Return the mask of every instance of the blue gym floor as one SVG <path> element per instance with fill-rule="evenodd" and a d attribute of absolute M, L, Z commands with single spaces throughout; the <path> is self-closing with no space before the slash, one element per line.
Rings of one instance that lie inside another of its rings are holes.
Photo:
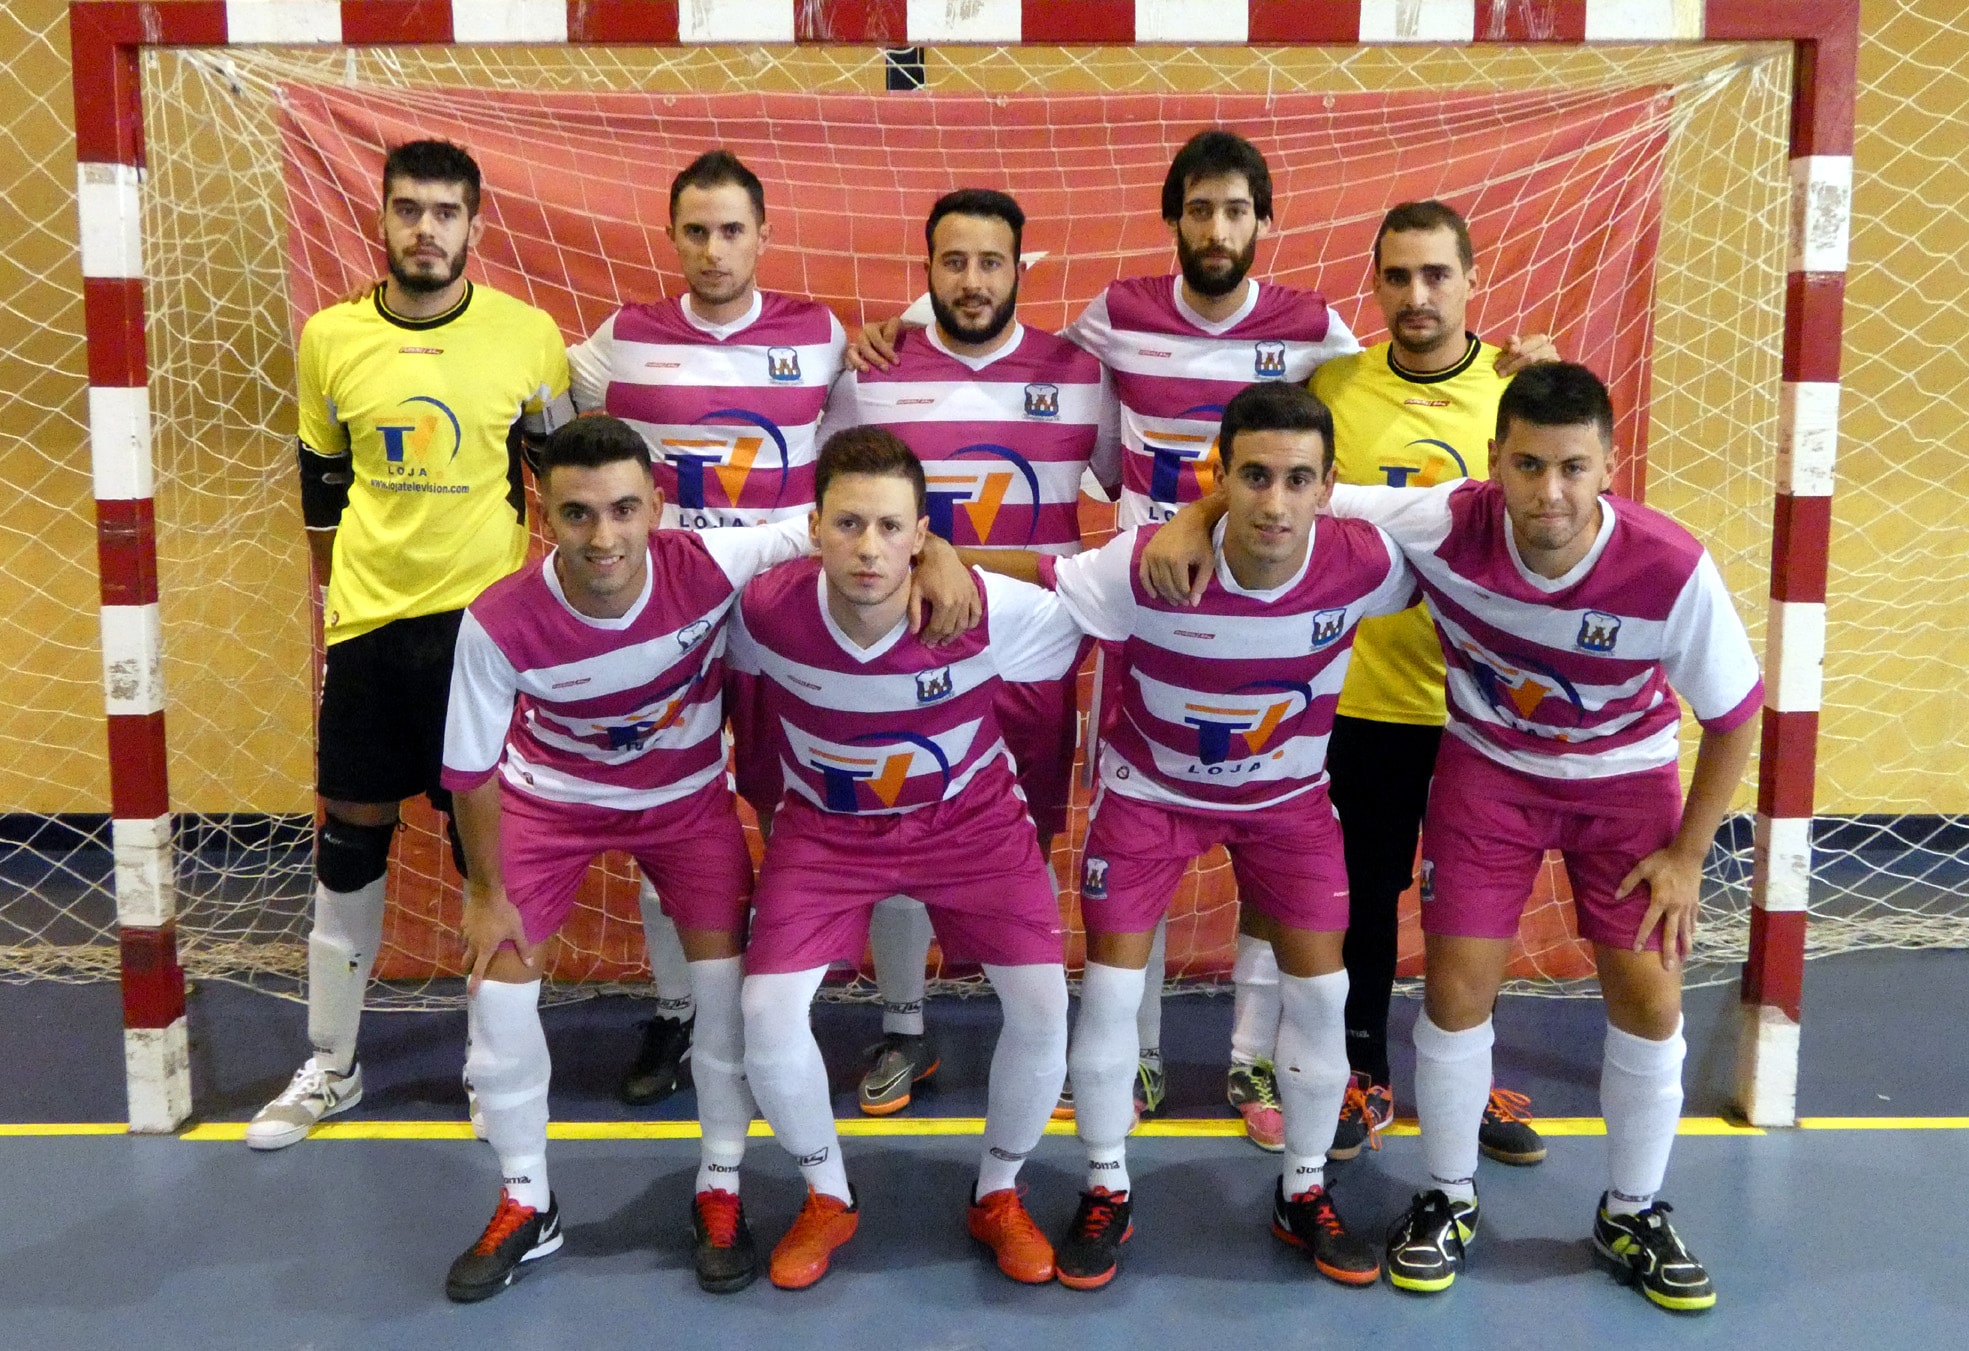
<path fill-rule="evenodd" d="M 683 1347 L 1061 1347 L 1336 1344 L 1553 1346 L 1928 1347 L 1960 1345 L 1969 1326 L 1969 1239 L 1957 1213 L 1969 1162 L 1969 952 L 1834 957 L 1809 966 L 1798 1131 L 1738 1134 L 1716 1119 L 1727 1098 L 1734 1031 L 1731 991 L 1690 994 L 1687 1116 L 1666 1189 L 1679 1228 L 1718 1278 L 1719 1308 L 1695 1319 L 1661 1313 L 1593 1268 L 1584 1238 L 1604 1167 L 1596 1122 L 1554 1121 L 1547 1163 L 1529 1170 L 1484 1165 L 1484 1223 L 1465 1275 L 1445 1296 L 1418 1298 L 1327 1283 L 1267 1232 L 1274 1161 L 1231 1134 L 1221 1093 L 1229 998 L 1172 998 L 1164 1016 L 1172 1102 L 1131 1145 L 1137 1228 L 1114 1286 L 1089 1294 L 1008 1283 L 963 1235 L 962 1210 L 978 1144 L 974 1132 L 996 1009 L 989 999 L 933 1003 L 945 1064 L 908 1114 L 844 1141 L 865 1219 L 821 1286 L 793 1295 L 760 1283 L 737 1296 L 705 1296 L 691 1281 L 686 1213 L 696 1146 L 659 1123 L 690 1117 L 690 1093 L 641 1113 L 617 1105 L 612 1087 L 648 1005 L 607 999 L 549 1010 L 558 1133 L 549 1158 L 569 1237 L 563 1252 L 486 1305 L 450 1306 L 439 1291 L 445 1266 L 481 1229 L 497 1192 L 492 1157 L 461 1128 L 462 1014 L 372 1016 L 364 1029 L 365 1103 L 318 1138 L 272 1156 L 238 1144 L 240 1124 L 285 1082 L 303 1043 L 300 1006 L 220 984 L 199 989 L 191 1009 L 200 1123 L 177 1140 L 117 1134 L 123 1112 L 118 997 L 113 985 L 0 987 L 0 1134 L 0 1299 L 7 1346 L 481 1347 L 490 1342 Z M 1513 998 L 1499 1009 L 1498 1079 L 1531 1094 L 1540 1118 L 1593 1118 L 1602 1018 L 1595 1001 Z M 1354 1225 L 1377 1231 L 1396 1215 L 1422 1171 L 1414 1137 L 1332 1170 L 1335 1196 Z M 745 1198 L 763 1249 L 789 1222 L 801 1195 L 795 1169 L 768 1138 L 751 1152 Z M 1081 1172 L 1075 1141 L 1049 1135 L 1026 1170 L 1031 1211 L 1055 1235 L 1070 1216 Z M 815 1019 L 848 1118 L 859 1050 L 878 1034 L 876 1009 L 822 1004 Z M 1397 1000 L 1394 1043 L 1404 1116 L 1413 1001 Z M 89 1123 L 112 1133 L 57 1135 L 59 1126 Z M 403 1138 L 361 1138 L 364 1122 Z"/>

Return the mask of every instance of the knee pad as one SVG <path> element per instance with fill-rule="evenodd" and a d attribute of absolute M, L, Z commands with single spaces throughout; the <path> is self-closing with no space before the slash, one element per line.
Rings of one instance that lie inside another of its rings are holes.
<path fill-rule="evenodd" d="M 331 891 L 354 892 L 381 878 L 385 873 L 396 825 L 372 826 L 354 825 L 329 814 L 316 831 L 316 876 L 321 885 Z"/>

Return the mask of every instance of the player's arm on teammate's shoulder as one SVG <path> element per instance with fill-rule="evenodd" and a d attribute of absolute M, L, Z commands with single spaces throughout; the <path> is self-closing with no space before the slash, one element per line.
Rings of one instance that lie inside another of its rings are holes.
<path fill-rule="evenodd" d="M 1635 951 L 1641 951 L 1647 936 L 1660 926 L 1662 962 L 1672 968 L 1687 960 L 1697 926 L 1704 861 L 1745 773 L 1758 730 L 1758 719 L 1752 716 L 1725 730 L 1705 726 L 1700 736 L 1696 762 L 1679 829 L 1670 844 L 1641 859 L 1622 881 L 1615 893 L 1618 900 L 1643 883 L 1649 887 L 1649 906 L 1636 933 Z"/>
<path fill-rule="evenodd" d="M 982 601 L 974 575 L 947 541 L 933 534 L 929 537 L 913 568 L 908 606 L 909 632 L 919 635 L 928 646 L 940 646 L 976 627 L 983 616 Z"/>
<path fill-rule="evenodd" d="M 864 372 L 873 370 L 886 371 L 894 365 L 897 358 L 896 346 L 904 328 L 909 326 L 902 315 L 862 325 L 844 351 L 844 362 L 851 371 Z"/>
<path fill-rule="evenodd" d="M 1501 377 L 1508 378 L 1535 364 L 1559 361 L 1563 358 L 1550 335 L 1540 333 L 1528 336 L 1512 335 L 1501 348 L 1495 360 L 1495 371 Z"/>
<path fill-rule="evenodd" d="M 1213 531 L 1227 509 L 1222 494 L 1214 492 L 1180 509 L 1173 518 L 1163 524 L 1143 550 L 1140 566 L 1142 586 L 1169 604 L 1194 606 L 1200 603 L 1214 566 Z"/>
<path fill-rule="evenodd" d="M 534 368 L 537 383 L 532 394 L 524 403 L 510 433 L 510 439 L 529 469 L 537 473 L 539 452 L 547 437 L 555 430 L 573 420 L 577 413 L 568 350 L 551 318 L 541 313 Z"/>

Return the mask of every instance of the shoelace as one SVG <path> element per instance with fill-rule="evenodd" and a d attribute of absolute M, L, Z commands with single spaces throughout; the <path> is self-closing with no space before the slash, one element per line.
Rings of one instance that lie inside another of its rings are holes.
<path fill-rule="evenodd" d="M 1021 1242 L 1043 1241 L 1043 1234 L 1019 1200 L 1017 1192 L 1008 1189 L 1002 1199 L 989 1200 L 985 1208 L 990 1212 L 995 1223 L 1005 1232 L 1006 1236 Z"/>
<path fill-rule="evenodd" d="M 1294 1204 L 1311 1204 L 1313 1222 L 1332 1237 L 1346 1237 L 1345 1228 L 1326 1190 L 1321 1187 L 1294 1195 L 1291 1199 Z"/>
<path fill-rule="evenodd" d="M 722 1190 L 713 1190 L 697 1194 L 697 1205 L 707 1237 L 714 1247 L 727 1248 L 734 1246 L 737 1238 L 740 1209 L 740 1197 Z"/>
<path fill-rule="evenodd" d="M 848 1204 L 838 1198 L 810 1189 L 807 1203 L 801 1210 L 783 1242 L 792 1245 L 812 1240 L 836 1216 L 846 1211 Z"/>
<path fill-rule="evenodd" d="M 1098 1188 L 1089 1193 L 1085 1216 L 1078 1228 L 1081 1234 L 1087 1236 L 1098 1235 L 1111 1226 L 1115 1218 L 1115 1203 L 1119 1198 L 1104 1188 Z"/>
<path fill-rule="evenodd" d="M 1530 1100 L 1528 1095 L 1508 1089 L 1493 1087 L 1490 1092 L 1488 1105 L 1491 1112 L 1504 1120 L 1521 1123 L 1530 1121 Z"/>
<path fill-rule="evenodd" d="M 495 1252 L 522 1225 L 536 1214 L 535 1209 L 514 1201 L 510 1195 L 502 1191 L 501 1200 L 493 1218 L 473 1250 L 475 1255 L 486 1256 Z"/>
<path fill-rule="evenodd" d="M 1256 1062 L 1251 1077 L 1258 1103 L 1265 1108 L 1279 1111 L 1280 1105 L 1277 1093 L 1275 1071 L 1267 1062 Z"/>
<path fill-rule="evenodd" d="M 327 1098 L 327 1071 L 312 1061 L 298 1071 L 287 1089 L 280 1095 L 279 1102 L 290 1104 L 298 1103 L 312 1097 Z"/>
<path fill-rule="evenodd" d="M 1366 1092 L 1357 1079 L 1350 1079 L 1343 1100 L 1343 1116 L 1350 1111 L 1359 1114 L 1367 1128 L 1367 1142 L 1371 1151 L 1379 1151 L 1382 1147 L 1379 1128 L 1371 1111 Z"/>

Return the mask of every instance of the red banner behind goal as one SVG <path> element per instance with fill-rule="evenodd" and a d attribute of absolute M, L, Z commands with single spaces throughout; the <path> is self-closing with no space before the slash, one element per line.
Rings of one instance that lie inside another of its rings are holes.
<path fill-rule="evenodd" d="M 1543 330 L 1606 377 L 1615 397 L 1621 492 L 1643 489 L 1653 278 L 1668 111 L 1666 94 L 1652 90 L 1397 94 L 1007 96 L 544 93 L 284 87 L 281 128 L 290 211 L 289 270 L 294 325 L 383 268 L 374 238 L 381 162 L 389 144 L 432 135 L 466 146 L 485 169 L 488 230 L 470 275 L 549 310 L 574 342 L 626 300 L 672 295 L 682 285 L 664 230 L 670 176 L 704 149 L 721 144 L 743 157 L 764 179 L 773 238 L 761 261 L 761 285 L 821 299 L 849 326 L 897 312 L 923 289 L 922 221 L 933 198 L 958 185 L 1010 190 L 1028 212 L 1024 250 L 1040 254 L 1022 286 L 1023 320 L 1057 329 L 1114 278 L 1173 270 L 1169 232 L 1159 218 L 1160 183 L 1174 150 L 1202 125 L 1228 125 L 1251 137 L 1273 166 L 1275 231 L 1259 252 L 1257 276 L 1323 291 L 1367 343 L 1383 335 L 1367 291 L 1371 239 L 1384 211 L 1398 201 L 1442 197 L 1470 219 L 1481 273 L 1470 320 L 1489 339 Z M 386 978 L 455 970 L 456 880 L 442 881 L 440 836 L 412 831 L 394 870 Z M 629 978 L 644 965 L 633 881 L 619 863 L 596 870 L 555 956 L 556 976 L 581 980 Z M 1190 873 L 1171 916 L 1171 969 L 1193 977 L 1229 973 L 1236 914 L 1230 872 L 1219 853 Z M 1581 975 L 1591 966 L 1568 936 L 1563 870 L 1550 865 L 1527 917 L 1516 974 Z M 1071 917 L 1084 812 L 1078 809 L 1057 863 Z M 1404 959 L 1420 953 L 1408 900 Z"/>

